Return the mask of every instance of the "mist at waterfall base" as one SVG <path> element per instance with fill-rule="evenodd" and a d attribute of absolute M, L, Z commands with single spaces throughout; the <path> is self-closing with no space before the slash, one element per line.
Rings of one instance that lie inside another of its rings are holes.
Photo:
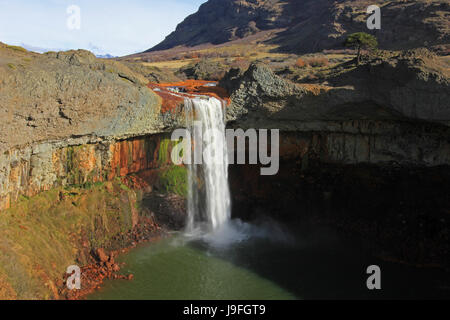
<path fill-rule="evenodd" d="M 448 290 L 442 286 L 443 279 L 450 283 L 449 275 L 435 270 L 426 271 L 383 261 L 368 255 L 359 241 L 343 237 L 335 231 L 328 228 L 307 225 L 285 226 L 263 216 L 251 223 L 231 218 L 231 206 L 226 157 L 225 128 L 223 105 L 219 100 L 194 98 L 186 101 L 186 120 L 189 128 L 195 119 L 201 121 L 203 130 L 214 128 L 219 133 L 202 142 L 222 149 L 210 148 L 204 156 L 210 159 L 201 165 L 189 165 L 188 216 L 186 230 L 158 243 L 139 246 L 124 256 L 119 257 L 119 262 L 126 262 L 122 272 L 134 274 L 134 281 L 107 280 L 101 290 L 91 295 L 91 299 L 216 300 L 341 299 L 438 298 L 448 296 Z M 382 290 L 371 291 L 366 288 L 367 267 L 374 264 L 380 266 L 382 271 Z M 194 140 L 199 141 L 199 137 L 192 126 Z"/>

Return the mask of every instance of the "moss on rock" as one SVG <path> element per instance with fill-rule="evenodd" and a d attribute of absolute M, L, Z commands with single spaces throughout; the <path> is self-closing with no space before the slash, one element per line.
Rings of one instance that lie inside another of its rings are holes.
<path fill-rule="evenodd" d="M 169 168 L 161 171 L 159 177 L 159 183 L 163 191 L 169 193 L 174 193 L 187 198 L 188 190 L 188 180 L 187 171 L 186 167 L 182 166 L 173 166 Z"/>

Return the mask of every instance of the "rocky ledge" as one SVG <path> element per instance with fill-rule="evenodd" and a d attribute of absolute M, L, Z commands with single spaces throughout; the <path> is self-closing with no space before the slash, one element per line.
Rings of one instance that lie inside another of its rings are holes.
<path fill-rule="evenodd" d="M 254 64 L 243 74 L 237 69 L 231 70 L 219 84 L 230 91 L 231 104 L 227 113 L 229 126 L 244 128 L 258 128 L 279 129 L 283 132 L 291 132 L 304 133 L 304 139 L 296 144 L 304 149 L 299 154 L 306 154 L 310 150 L 317 150 L 323 161 L 345 163 L 385 163 L 394 162 L 405 165 L 432 166 L 450 164 L 450 104 L 450 91 L 448 70 L 440 66 L 434 56 L 426 50 L 415 50 L 384 58 L 375 58 L 358 67 L 353 67 L 321 84 L 298 84 L 290 82 L 276 75 L 268 68 L 262 65 Z"/>
<path fill-rule="evenodd" d="M 118 139 L 150 133 L 158 132 L 162 125 L 159 118 L 160 102 L 157 96 L 145 87 L 147 80 L 118 62 L 96 59 L 92 53 L 83 50 L 63 52 L 52 52 L 41 55 L 28 52 L 23 49 L 12 48 L 2 44 L 0 48 L 0 119 L 2 130 L 0 134 L 0 152 L 45 141 L 65 140 L 83 137 L 87 139 Z"/>
<path fill-rule="evenodd" d="M 161 138 L 155 134 L 171 130 L 178 123 L 175 119 L 179 114 L 169 115 L 162 108 L 162 99 L 146 86 L 148 81 L 140 74 L 115 61 L 98 59 L 91 53 L 83 50 L 63 52 L 50 52 L 42 55 L 29 52 L 22 48 L 9 46 L 0 43 L 0 147 L 0 210 L 7 208 L 22 195 L 29 197 L 58 186 L 93 183 L 156 167 L 150 163 L 158 156 Z"/>

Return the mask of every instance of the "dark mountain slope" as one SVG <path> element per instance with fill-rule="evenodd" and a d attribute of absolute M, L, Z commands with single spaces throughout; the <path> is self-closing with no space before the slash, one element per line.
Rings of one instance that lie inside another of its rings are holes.
<path fill-rule="evenodd" d="M 380 42 L 380 46 L 385 49 L 405 49 L 423 46 L 432 46 L 450 43 L 450 4 L 448 0 L 400 0 L 390 1 L 368 0 L 344 0 L 338 1 L 322 0 L 211 0 L 201 6 L 198 12 L 188 17 L 162 42 L 148 51 L 164 50 L 179 46 L 191 47 L 202 44 L 220 44 L 252 35 L 265 30 L 281 30 L 268 41 L 280 45 L 280 50 L 301 53 L 339 47 L 342 43 L 345 33 L 363 31 L 369 32 L 366 26 L 366 8 L 372 4 L 378 4 L 382 9 L 382 29 L 375 31 Z"/>
<path fill-rule="evenodd" d="M 190 47 L 206 43 L 219 44 L 247 36 L 255 33 L 261 30 L 273 29 L 281 27 L 285 27 L 288 23 L 285 19 L 283 8 L 285 4 L 281 1 L 277 0 L 249 0 L 245 1 L 231 0 L 211 0 L 201 5 L 198 12 L 186 18 L 182 23 L 178 25 L 176 30 L 167 37 L 163 42 L 151 49 L 152 51 L 169 49 L 176 46 L 185 45 Z"/>

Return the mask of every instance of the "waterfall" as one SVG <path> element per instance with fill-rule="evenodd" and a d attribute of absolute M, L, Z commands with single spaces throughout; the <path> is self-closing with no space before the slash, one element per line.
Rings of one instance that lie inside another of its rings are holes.
<path fill-rule="evenodd" d="M 189 184 L 187 232 L 192 233 L 199 231 L 213 231 L 224 225 L 230 218 L 230 194 L 228 182 L 228 158 L 225 130 L 224 103 L 215 98 L 198 98 L 185 98 L 185 110 L 187 126 L 190 132 L 193 145 L 201 144 L 202 149 L 197 145 L 191 155 L 192 160 L 188 166 L 188 178 Z"/>

